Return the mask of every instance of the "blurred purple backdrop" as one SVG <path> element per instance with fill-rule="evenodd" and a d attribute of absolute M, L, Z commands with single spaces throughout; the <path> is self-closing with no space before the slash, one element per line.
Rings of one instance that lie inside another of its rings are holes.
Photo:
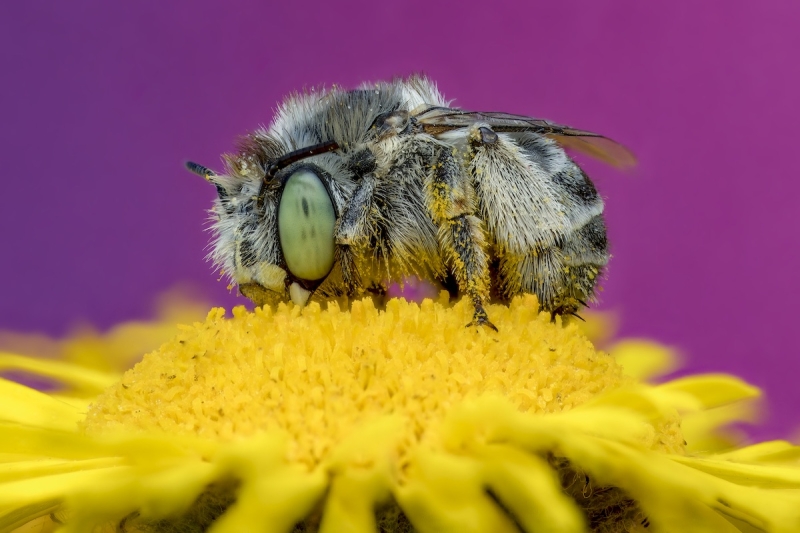
<path fill-rule="evenodd" d="M 800 365 L 793 310 L 800 298 L 797 208 L 800 181 L 796 174 L 800 116 L 800 3 L 793 1 L 642 2 L 638 0 L 531 2 L 523 8 L 483 2 L 326 2 L 188 1 L 176 2 L 38 1 L 4 2 L 0 8 L 3 199 L 3 293 L 0 302 L 0 328 L 61 334 L 80 318 L 102 326 L 147 315 L 154 296 L 184 279 L 198 284 L 213 301 L 226 307 L 243 301 L 230 295 L 204 260 L 206 211 L 214 195 L 213 188 L 181 167 L 188 157 L 214 167 L 240 134 L 270 120 L 274 106 L 290 90 L 334 82 L 345 86 L 421 71 L 436 79 L 444 93 L 462 107 L 533 115 L 603 133 L 629 145 L 641 160 L 632 177 L 591 162 L 586 167 L 605 197 L 614 256 L 602 296 L 604 308 L 620 310 L 623 334 L 651 337 L 682 348 L 691 371 L 724 371 L 742 375 L 766 390 L 773 415 L 759 432 L 762 437 L 785 436 L 800 426 L 800 387 L 795 386 Z"/>

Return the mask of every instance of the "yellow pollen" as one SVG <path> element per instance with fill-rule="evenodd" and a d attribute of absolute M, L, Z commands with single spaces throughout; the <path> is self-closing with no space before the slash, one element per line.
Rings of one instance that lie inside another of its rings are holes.
<path fill-rule="evenodd" d="M 465 300 L 451 307 L 444 301 L 418 304 L 392 299 L 384 311 L 377 310 L 369 299 L 353 303 L 351 312 L 340 311 L 334 302 L 324 311 L 315 302 L 304 309 L 282 303 L 276 311 L 234 309 L 232 318 L 225 318 L 223 309 L 212 309 L 205 322 L 185 327 L 180 334 L 128 371 L 120 382 L 99 396 L 89 410 L 82 428 L 92 434 L 123 430 L 158 431 L 207 437 L 228 441 L 266 431 L 282 431 L 289 436 L 288 460 L 314 467 L 355 428 L 386 415 L 400 415 L 405 429 L 395 449 L 400 459 L 421 442 L 439 447 L 438 423 L 453 406 L 488 393 L 504 397 L 523 413 L 552 413 L 567 410 L 627 382 L 620 367 L 610 356 L 597 351 L 575 326 L 551 323 L 549 313 L 539 314 L 535 296 L 515 299 L 510 307 L 489 306 L 489 314 L 501 333 L 465 326 L 471 318 L 471 305 Z M 672 450 L 682 448 L 680 432 L 668 422 L 656 446 Z"/>

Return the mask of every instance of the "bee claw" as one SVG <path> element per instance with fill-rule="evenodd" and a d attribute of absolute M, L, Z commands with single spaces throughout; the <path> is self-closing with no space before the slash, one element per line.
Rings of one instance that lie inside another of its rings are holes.
<path fill-rule="evenodd" d="M 472 321 L 466 325 L 466 327 L 479 326 L 486 326 L 497 332 L 499 331 L 497 327 L 489 321 L 488 316 L 484 310 L 481 308 L 476 310 Z"/>
<path fill-rule="evenodd" d="M 566 314 L 575 317 L 581 321 L 586 322 L 586 320 L 575 312 L 573 311 L 566 311 L 562 309 L 551 311 L 551 322 L 554 323 L 556 316 L 562 316 Z"/>
<path fill-rule="evenodd" d="M 570 312 L 569 315 L 573 316 L 584 322 L 586 322 L 586 320 L 582 317 L 581 316 L 574 312 Z"/>
<path fill-rule="evenodd" d="M 555 322 L 556 316 L 561 316 L 568 315 L 573 316 L 582 321 L 585 322 L 586 320 L 575 312 L 579 309 L 575 304 L 579 303 L 584 307 L 588 308 L 587 302 L 573 297 L 571 301 L 562 302 L 562 303 L 550 311 L 551 317 L 551 322 Z"/>
<path fill-rule="evenodd" d="M 464 327 L 481 326 L 487 326 L 496 332 L 499 332 L 498 328 L 487 319 L 481 319 L 475 318 Z"/>

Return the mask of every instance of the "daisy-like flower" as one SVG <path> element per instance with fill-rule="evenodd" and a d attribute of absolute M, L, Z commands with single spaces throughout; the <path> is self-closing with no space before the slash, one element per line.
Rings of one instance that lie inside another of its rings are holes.
<path fill-rule="evenodd" d="M 65 362 L 34 360 L 8 354 L 0 355 L 0 367 L 42 374 L 61 381 L 68 390 L 48 395 L 9 381 L 0 381 L 0 532 L 341 532 L 620 532 L 627 531 L 792 532 L 800 530 L 800 450 L 783 441 L 732 449 L 721 426 L 748 417 L 747 404 L 759 391 L 734 377 L 720 375 L 692 376 L 654 385 L 643 381 L 663 371 L 671 358 L 658 346 L 632 342 L 614 347 L 615 358 L 595 349 L 574 324 L 551 323 L 548 314 L 539 314 L 535 298 L 527 297 L 489 310 L 499 332 L 463 326 L 471 319 L 469 304 L 425 301 L 420 305 L 392 299 L 381 312 L 367 299 L 343 311 L 336 304 L 257 310 L 234 309 L 232 319 L 216 308 L 201 322 L 180 328 L 178 334 L 121 376 Z"/>

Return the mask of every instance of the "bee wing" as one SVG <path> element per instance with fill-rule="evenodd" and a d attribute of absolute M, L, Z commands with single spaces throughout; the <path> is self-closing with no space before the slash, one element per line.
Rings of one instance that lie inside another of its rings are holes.
<path fill-rule="evenodd" d="M 636 158 L 626 147 L 608 138 L 598 134 L 557 124 L 541 119 L 499 112 L 473 112 L 441 107 L 429 107 L 414 116 L 425 132 L 434 135 L 457 129 L 467 128 L 477 123 L 487 123 L 495 132 L 508 133 L 533 132 L 552 138 L 566 148 L 575 150 L 619 168 L 628 168 L 636 165 Z"/>

